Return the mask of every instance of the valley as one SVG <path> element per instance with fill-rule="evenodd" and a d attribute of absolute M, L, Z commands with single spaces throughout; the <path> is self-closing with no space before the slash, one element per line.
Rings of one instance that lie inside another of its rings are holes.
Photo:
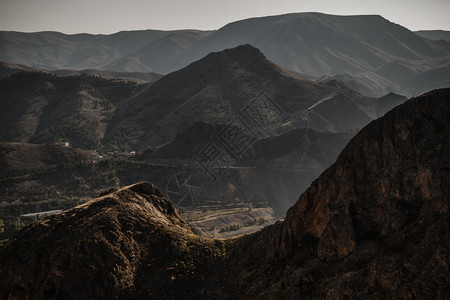
<path fill-rule="evenodd" d="M 2 202 L 0 206 L 0 218 L 8 229 L 2 237 L 7 238 L 12 232 L 25 224 L 20 224 L 20 215 L 55 209 L 65 209 L 73 207 L 101 194 L 106 190 L 144 180 L 152 181 L 159 186 L 168 199 L 172 196 L 169 191 L 181 193 L 178 198 L 172 197 L 173 201 L 189 221 L 195 215 L 192 225 L 196 226 L 209 236 L 216 237 L 224 236 L 219 230 L 228 231 L 229 226 L 260 228 L 252 225 L 253 219 L 265 225 L 282 217 L 285 211 L 323 168 L 317 166 L 310 170 L 271 166 L 244 166 L 234 165 L 205 169 L 194 159 L 151 159 L 141 160 L 139 152 L 136 157 L 123 154 L 106 155 L 102 158 L 95 152 L 84 151 L 82 157 L 74 157 L 72 152 L 81 151 L 74 148 L 62 146 L 9 143 L 2 143 L 3 162 L 5 166 L 0 177 L 0 191 L 2 195 Z M 216 219 L 233 213 L 233 217 L 212 225 L 201 225 L 202 220 L 198 215 L 199 210 L 209 212 L 201 218 L 210 218 L 214 214 Z M 168 185 L 178 176 L 179 180 L 190 177 L 197 182 L 190 190 Z M 45 149 L 46 153 L 54 157 L 69 157 L 56 164 L 42 160 L 45 156 L 32 155 L 36 148 Z M 35 166 L 24 163 L 22 154 L 34 162 Z M 250 206 L 256 211 L 263 210 L 263 214 L 247 213 Z M 178 203 L 176 199 L 187 195 L 186 201 Z M 236 235 L 245 231 L 236 229 L 229 232 Z M 195 195 L 190 195 L 193 189 L 199 192 Z M 23 162 L 19 165 L 13 163 L 19 160 Z M 267 176 L 273 177 L 271 181 L 266 180 Z M 284 192 L 277 192 L 281 186 Z"/>

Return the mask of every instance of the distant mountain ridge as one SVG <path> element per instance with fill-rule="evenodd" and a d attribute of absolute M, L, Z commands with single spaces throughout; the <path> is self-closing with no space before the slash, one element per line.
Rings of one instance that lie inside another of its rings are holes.
<path fill-rule="evenodd" d="M 160 54 L 156 58 L 169 62 L 175 60 L 168 55 L 172 52 L 176 57 L 178 52 L 189 46 L 196 40 L 210 33 L 202 31 L 190 30 L 171 31 L 144 30 L 140 31 L 119 32 L 111 35 L 97 35 L 85 34 L 67 35 L 56 32 L 48 32 L 26 33 L 4 31 L 0 33 L 0 42 L 3 46 L 0 53 L 0 61 L 23 64 L 35 67 L 50 69 L 89 69 L 93 68 L 107 70 L 114 70 L 132 72 L 140 71 L 147 72 L 167 73 L 170 67 L 166 66 L 164 70 L 158 71 L 156 67 L 148 66 L 138 58 L 120 59 L 132 55 L 147 55 L 153 58 L 152 51 Z M 166 59 L 161 59 L 162 53 Z"/>
<path fill-rule="evenodd" d="M 158 80 L 162 75 L 157 73 L 147 72 L 130 72 L 118 71 L 98 70 L 94 69 L 74 70 L 67 69 L 53 70 L 46 69 L 40 68 L 35 68 L 18 64 L 12 64 L 0 61 L 0 78 L 5 77 L 12 74 L 20 72 L 42 72 L 65 76 L 78 75 L 86 75 L 99 76 L 108 79 L 120 79 L 126 81 L 133 81 L 139 83 L 146 83 Z"/>
<path fill-rule="evenodd" d="M 380 16 L 371 15 L 363 16 L 337 16 L 318 13 L 298 13 L 275 16 L 248 19 L 231 23 L 212 33 L 200 41 L 203 50 L 207 53 L 223 48 L 248 43 L 260 49 L 268 58 L 281 66 L 296 71 L 313 75 L 330 75 L 346 73 L 354 76 L 362 67 L 367 71 L 376 72 L 382 65 L 392 61 L 401 61 L 406 64 L 408 60 L 434 60 L 433 56 L 448 56 L 448 48 L 442 48 L 436 44 L 432 44 L 406 29 L 390 22 Z"/>
<path fill-rule="evenodd" d="M 110 35 L 91 35 L 87 34 L 69 35 L 52 32 L 24 33 L 12 32 L 0 32 L 0 60 L 45 68 L 94 69 L 142 72 L 154 72 L 165 74 L 178 70 L 212 52 L 216 52 L 243 44 L 249 44 L 260 49 L 268 59 L 281 66 L 293 71 L 317 76 L 332 76 L 340 74 L 366 78 L 379 84 L 378 88 L 410 95 L 425 92 L 431 87 L 443 87 L 450 84 L 449 76 L 442 73 L 443 78 L 438 82 L 423 75 L 420 85 L 412 84 L 407 78 L 448 66 L 450 59 L 450 44 L 426 39 L 410 31 L 379 16 L 336 16 L 317 13 L 294 13 L 284 15 L 247 19 L 231 23 L 215 31 L 182 30 L 178 31 L 161 31 L 153 30 L 122 32 Z"/>
<path fill-rule="evenodd" d="M 117 149 L 137 150 L 166 143 L 198 121 L 214 124 L 224 124 L 248 133 L 252 138 L 273 136 L 298 128 L 312 128 L 320 130 L 337 131 L 360 128 L 379 116 L 381 104 L 388 110 L 401 102 L 387 100 L 383 104 L 376 99 L 364 97 L 336 81 L 314 82 L 297 75 L 272 63 L 257 49 L 249 45 L 241 46 L 210 54 L 182 69 L 167 75 L 156 81 L 144 85 L 83 74 L 60 76 L 44 72 L 19 72 L 0 79 L 1 125 L 0 140 L 42 143 L 67 140 L 74 146 L 89 149 L 98 149 L 102 147 Z"/>
<path fill-rule="evenodd" d="M 415 33 L 422 37 L 432 40 L 437 41 L 439 40 L 450 41 L 450 31 L 438 30 L 421 30 L 419 31 L 414 31 L 414 33 Z"/>

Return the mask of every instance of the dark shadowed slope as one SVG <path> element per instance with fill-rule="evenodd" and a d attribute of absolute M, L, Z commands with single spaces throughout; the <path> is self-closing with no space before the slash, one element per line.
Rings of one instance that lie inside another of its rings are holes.
<path fill-rule="evenodd" d="M 57 76 L 47 72 L 19 72 L 0 79 L 0 141 L 13 142 L 19 141 L 37 143 L 52 143 L 58 141 L 70 142 L 71 145 L 88 149 L 100 148 L 100 141 L 103 137 L 108 123 L 117 106 L 138 92 L 140 88 L 136 83 L 128 83 L 121 80 L 109 80 L 94 76 L 83 75 L 73 76 Z"/>
<path fill-rule="evenodd" d="M 304 128 L 302 129 L 295 129 L 281 135 L 265 138 L 257 139 L 250 144 L 240 155 L 237 160 L 233 159 L 232 163 L 241 166 L 266 167 L 282 167 L 292 169 L 301 168 L 321 170 L 316 174 L 318 175 L 335 161 L 338 155 L 350 139 L 354 136 L 355 132 L 330 132 Z M 219 142 L 220 134 L 226 129 L 227 125 L 212 125 L 202 122 L 197 122 L 191 127 L 176 136 L 173 141 L 155 149 L 149 149 L 142 152 L 142 159 L 177 159 L 190 161 L 194 161 L 199 152 L 213 142 L 223 153 L 227 153 L 232 157 L 232 152 Z"/>
<path fill-rule="evenodd" d="M 110 298 L 114 297 L 166 299 L 181 298 L 261 298 L 265 299 L 286 298 L 423 298 L 444 299 L 449 296 L 450 226 L 449 220 L 450 145 L 448 135 L 450 128 L 450 88 L 434 91 L 406 102 L 364 128 L 346 147 L 332 166 L 319 177 L 288 212 L 285 220 L 254 234 L 228 240 L 212 240 L 195 236 L 178 213 L 152 184 L 140 183 L 96 199 L 56 216 L 49 217 L 19 231 L 0 251 L 0 289 L 2 298 Z"/>

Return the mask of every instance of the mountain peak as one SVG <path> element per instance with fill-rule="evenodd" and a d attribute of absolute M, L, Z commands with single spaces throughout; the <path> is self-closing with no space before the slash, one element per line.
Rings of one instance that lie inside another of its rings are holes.
<path fill-rule="evenodd" d="M 112 192 L 99 198 L 100 202 L 106 199 L 113 199 L 117 200 L 118 209 L 127 209 L 126 207 L 130 205 L 137 206 L 141 206 L 141 213 L 156 224 L 158 224 L 172 228 L 179 228 L 185 233 L 191 231 L 190 227 L 175 207 L 165 200 L 163 195 L 155 185 L 149 182 L 140 182 Z M 95 203 L 88 202 L 85 204 L 88 208 Z"/>
<path fill-rule="evenodd" d="M 249 44 L 245 44 L 232 48 L 231 48 L 216 52 L 212 52 L 202 59 L 201 59 L 193 64 L 212 64 L 217 67 L 222 64 L 226 65 L 236 63 L 242 66 L 248 66 L 257 63 L 264 63 L 273 64 L 272 62 L 268 61 L 262 52 L 257 48 Z"/>
<path fill-rule="evenodd" d="M 233 57 L 243 55 L 253 55 L 266 58 L 265 57 L 259 49 L 249 44 L 245 44 L 232 48 L 224 49 L 224 50 L 217 52 L 213 52 L 209 55 L 216 55 L 219 53 L 222 55 L 227 55 L 225 56 Z"/>

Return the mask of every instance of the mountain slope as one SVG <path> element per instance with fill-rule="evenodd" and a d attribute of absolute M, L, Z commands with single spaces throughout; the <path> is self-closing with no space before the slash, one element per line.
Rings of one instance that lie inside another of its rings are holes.
<path fill-rule="evenodd" d="M 33 71 L 15 73 L 7 77 L 0 79 L 0 141 L 18 141 L 38 143 L 52 143 L 56 141 L 66 141 L 76 147 L 92 149 L 100 146 L 100 141 L 104 135 L 108 121 L 117 106 L 141 89 L 136 83 L 129 83 L 119 80 L 108 80 L 94 76 L 81 75 L 77 76 L 58 76 L 49 73 Z"/>
<path fill-rule="evenodd" d="M 181 70 L 167 75 L 148 87 L 142 92 L 122 105 L 118 110 L 106 134 L 113 140 L 117 137 L 126 138 L 128 146 L 141 148 L 163 144 L 173 139 L 178 131 L 183 131 L 197 121 L 207 122 L 211 124 L 233 124 L 256 136 L 268 136 L 281 133 L 297 127 L 307 127 L 335 131 L 363 126 L 376 117 L 376 100 L 362 96 L 335 82 L 322 84 L 307 80 L 281 68 L 266 59 L 259 50 L 249 45 L 245 45 L 211 54 Z"/>
<path fill-rule="evenodd" d="M 211 33 L 208 31 L 202 31 L 186 30 L 184 31 L 179 31 L 169 32 L 160 38 L 153 40 L 149 43 L 133 52 L 129 55 L 119 58 L 107 64 L 103 67 L 104 69 L 119 70 L 133 71 L 137 69 L 141 71 L 150 71 L 165 74 L 172 72 L 180 68 L 180 55 L 193 46 L 197 42 Z"/>
<path fill-rule="evenodd" d="M 0 140 L 39 143 L 51 143 L 57 141 L 69 141 L 73 146 L 91 149 L 107 147 L 137 150 L 170 142 L 176 134 L 188 128 L 197 121 L 235 126 L 253 138 L 277 135 L 296 128 L 309 128 L 331 131 L 337 131 L 360 128 L 378 116 L 380 103 L 378 99 L 367 98 L 353 91 L 336 81 L 330 81 L 319 83 L 310 81 L 277 66 L 265 58 L 259 50 L 249 45 L 245 45 L 211 54 L 181 70 L 165 76 L 157 81 L 142 85 L 115 79 L 104 79 L 97 76 L 141 76 L 137 74 L 90 70 L 81 71 L 61 70 L 51 72 L 72 75 L 58 76 L 45 72 L 22 72 L 14 73 L 17 68 L 8 67 L 13 74 L 0 80 L 0 106 L 2 113 Z M 385 111 L 397 105 L 398 101 L 384 101 Z"/>
<path fill-rule="evenodd" d="M 426 38 L 430 40 L 434 40 L 436 41 L 441 40 L 450 41 L 450 31 L 438 30 L 422 30 L 413 32 L 424 38 Z"/>
<path fill-rule="evenodd" d="M 332 76 L 323 76 L 319 78 L 315 79 L 315 81 L 320 82 L 325 82 L 333 80 L 337 81 L 343 84 L 347 87 L 363 95 L 370 97 L 381 97 L 391 92 L 400 90 L 399 86 L 386 79 L 381 76 L 374 74 L 362 74 L 357 77 L 346 74 L 339 74 Z"/>
<path fill-rule="evenodd" d="M 88 151 L 80 149 L 76 149 L 62 145 L 42 145 L 19 143 L 0 143 L 0 177 L 9 177 L 18 174 L 36 172 L 65 164 L 78 164 L 84 162 L 89 162 L 95 159 L 98 159 L 98 154 L 94 151 Z"/>
<path fill-rule="evenodd" d="M 450 172 L 448 131 L 450 127 L 450 88 L 434 91 L 406 102 L 369 125 L 353 138 L 332 166 L 319 177 L 288 212 L 285 219 L 256 233 L 227 240 L 212 240 L 195 236 L 177 212 L 151 183 L 140 183 L 101 197 L 59 215 L 49 217 L 19 231 L 0 251 L 0 290 L 3 298 L 93 297 L 98 298 L 220 298 L 267 298 L 444 298 L 448 295 L 450 248 L 448 199 Z"/>

